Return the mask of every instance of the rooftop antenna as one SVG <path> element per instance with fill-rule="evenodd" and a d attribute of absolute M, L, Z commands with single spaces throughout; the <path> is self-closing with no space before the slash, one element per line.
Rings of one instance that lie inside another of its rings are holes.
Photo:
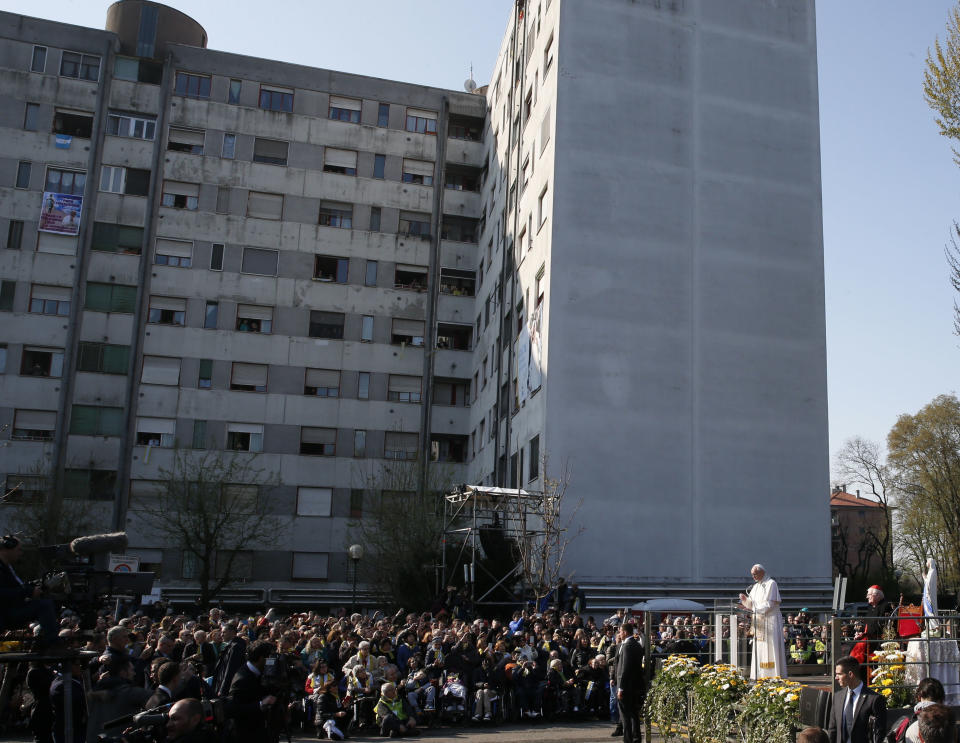
<path fill-rule="evenodd" d="M 464 89 L 469 93 L 474 93 L 478 87 L 477 84 L 473 78 L 473 67 L 471 62 L 470 69 L 470 77 L 465 81 L 464 85 Z"/>

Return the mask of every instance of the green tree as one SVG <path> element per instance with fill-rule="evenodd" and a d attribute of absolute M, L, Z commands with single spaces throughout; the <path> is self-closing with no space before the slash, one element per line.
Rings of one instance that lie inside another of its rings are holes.
<path fill-rule="evenodd" d="M 946 37 L 943 43 L 936 39 L 932 50 L 928 50 L 923 83 L 924 98 L 935 114 L 935 120 L 942 136 L 955 140 L 960 139 L 960 5 L 950 11 L 946 28 Z M 960 166 L 960 153 L 954 148 L 954 160 Z"/>
<path fill-rule="evenodd" d="M 895 472 L 902 497 L 903 521 L 912 527 L 910 549 L 915 559 L 925 557 L 915 553 L 923 548 L 939 552 L 940 563 L 946 576 L 960 576 L 960 400 L 954 395 L 940 395 L 915 414 L 904 414 L 899 417 L 888 435 L 889 463 Z M 930 525 L 920 541 L 913 539 L 920 519 Z"/>
<path fill-rule="evenodd" d="M 198 604 L 205 609 L 222 590 L 246 576 L 252 563 L 252 551 L 277 546 L 288 522 L 270 512 L 268 492 L 279 484 L 279 477 L 263 470 L 256 454 L 176 449 L 171 467 L 161 468 L 153 492 L 131 499 L 129 511 L 139 530 L 166 546 L 182 549 L 193 567 L 199 591 Z"/>

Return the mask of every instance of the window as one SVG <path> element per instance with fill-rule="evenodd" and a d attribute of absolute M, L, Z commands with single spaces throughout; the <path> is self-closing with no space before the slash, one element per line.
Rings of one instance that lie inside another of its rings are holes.
<path fill-rule="evenodd" d="M 208 389 L 212 388 L 212 375 L 213 363 L 211 359 L 201 359 L 199 364 L 198 381 L 198 388 L 203 389 Z"/>
<path fill-rule="evenodd" d="M 192 440 L 192 448 L 195 449 L 202 450 L 206 448 L 207 442 L 207 420 L 195 419 L 194 422 Z"/>
<path fill-rule="evenodd" d="M 437 133 L 437 113 L 408 108 L 406 118 L 406 130 L 412 132 L 416 132 L 434 135 Z"/>
<path fill-rule="evenodd" d="M 166 238 L 158 237 L 156 241 L 155 256 L 155 264 L 179 267 L 190 267 L 192 263 L 193 242 L 187 241 L 177 240 Z"/>
<path fill-rule="evenodd" d="M 421 402 L 422 388 L 422 377 L 390 374 L 388 382 L 388 400 L 400 402 L 417 403 Z"/>
<path fill-rule="evenodd" d="M 465 435 L 432 435 L 430 445 L 430 460 L 436 462 L 465 462 L 467 458 L 467 453 L 468 437 Z"/>
<path fill-rule="evenodd" d="M 293 556 L 291 576 L 291 580 L 327 580 L 329 565 L 329 553 L 321 552 L 294 552 Z"/>
<path fill-rule="evenodd" d="M 370 231 L 375 232 L 379 232 L 381 228 L 381 207 L 371 207 L 370 214 Z"/>
<path fill-rule="evenodd" d="M 208 99 L 210 95 L 211 81 L 210 76 L 198 75 L 182 72 L 177 72 L 175 76 L 175 93 L 182 96 L 203 99 Z"/>
<path fill-rule="evenodd" d="M 53 441 L 54 433 L 56 426 L 56 412 L 52 411 L 15 409 L 12 438 L 18 440 L 43 441 Z"/>
<path fill-rule="evenodd" d="M 320 210 L 318 223 L 323 226 L 333 227 L 347 229 L 352 229 L 352 220 L 353 208 L 351 204 L 327 202 L 322 202 Z"/>
<path fill-rule="evenodd" d="M 459 407 L 465 407 L 470 405 L 470 381 L 465 379 L 443 378 L 435 378 L 433 385 L 433 399 L 435 404 L 439 405 Z"/>
<path fill-rule="evenodd" d="M 44 73 L 45 69 L 47 53 L 47 48 L 43 46 L 34 46 L 33 50 L 30 71 L 34 72 Z"/>
<path fill-rule="evenodd" d="M 62 349 L 55 349 L 25 346 L 22 353 L 20 375 L 58 378 L 62 377 L 64 353 Z"/>
<path fill-rule="evenodd" d="M 242 81 L 238 79 L 231 79 L 230 82 L 228 94 L 228 103 L 233 104 L 239 104 L 242 85 Z"/>
<path fill-rule="evenodd" d="M 475 272 L 461 269 L 445 268 L 442 267 L 440 273 L 440 292 L 443 294 L 449 294 L 454 296 L 475 297 Z"/>
<path fill-rule="evenodd" d="M 8 227 L 8 232 L 6 248 L 13 250 L 20 250 L 22 246 L 24 223 L 22 220 L 11 220 Z"/>
<path fill-rule="evenodd" d="M 470 141 L 482 141 L 482 136 L 483 120 L 478 118 L 450 115 L 448 125 L 448 138 L 467 140 Z"/>
<path fill-rule="evenodd" d="M 114 75 L 116 79 L 134 82 L 140 82 L 159 85 L 162 81 L 163 64 L 149 59 L 140 59 L 117 56 L 114 63 Z M 142 12 L 146 13 L 152 9 L 144 8 Z M 143 56 L 153 56 L 151 52 Z M 151 10 L 156 12 L 155 8 Z"/>
<path fill-rule="evenodd" d="M 395 269 L 394 288 L 411 290 L 421 292 L 427 290 L 427 268 L 425 267 L 397 263 Z"/>
<path fill-rule="evenodd" d="M 106 192 L 143 196 L 148 195 L 150 176 L 150 171 L 103 165 L 101 169 L 100 190 Z"/>
<path fill-rule="evenodd" d="M 550 139 L 550 135 L 551 131 L 550 127 L 551 119 L 550 121 L 551 113 L 550 108 L 548 108 L 541 123 L 540 132 L 540 153 L 543 153 Z"/>
<path fill-rule="evenodd" d="M 96 82 L 99 78 L 100 57 L 96 55 L 90 55 L 64 51 L 61 58 L 60 76 L 92 81 Z"/>
<path fill-rule="evenodd" d="M 138 114 L 130 114 L 115 112 L 109 112 L 107 120 L 107 134 L 123 137 L 151 140 L 155 139 L 156 127 L 156 117 L 145 117 Z"/>
<path fill-rule="evenodd" d="M 544 77 L 544 82 L 546 79 L 547 73 L 553 62 L 553 46 L 554 36 L 552 32 L 545 45 L 545 48 L 543 56 L 544 61 L 543 65 Z"/>
<path fill-rule="evenodd" d="M 268 366 L 264 364 L 257 364 L 234 362 L 232 366 L 232 371 L 230 389 L 238 391 L 257 392 L 267 392 Z"/>
<path fill-rule="evenodd" d="M 239 304 L 237 308 L 237 313 L 236 330 L 243 332 L 272 333 L 272 329 L 273 307 L 269 306 Z"/>
<path fill-rule="evenodd" d="M 56 168 L 48 168 L 44 191 L 62 194 L 75 195 L 82 196 L 84 191 L 86 178 L 86 173 L 81 171 L 76 171 L 64 170 Z"/>
<path fill-rule="evenodd" d="M 136 424 L 136 433 L 135 446 L 148 446 L 170 448 L 174 446 L 175 438 L 175 419 L 157 418 L 138 418 Z"/>
<path fill-rule="evenodd" d="M 39 104 L 33 103 L 26 103 L 23 124 L 23 129 L 29 131 L 37 131 L 39 126 Z"/>
<path fill-rule="evenodd" d="M 215 301 L 206 301 L 204 323 L 203 327 L 206 329 L 216 329 L 218 325 L 219 302 Z"/>
<path fill-rule="evenodd" d="M 70 424 L 70 433 L 80 435 L 121 436 L 124 428 L 124 409 L 120 407 L 103 407 L 84 405 L 73 405 Z"/>
<path fill-rule="evenodd" d="M 336 450 L 336 429 L 330 428 L 308 427 L 301 427 L 300 454 L 307 455 L 330 456 L 335 456 Z"/>
<path fill-rule="evenodd" d="M 210 270 L 219 271 L 223 271 L 223 264 L 224 244 L 213 243 L 211 249 Z"/>
<path fill-rule="evenodd" d="M 417 236 L 428 240 L 430 236 L 430 215 L 422 213 L 408 212 L 401 211 L 399 219 L 399 230 L 400 235 Z"/>
<path fill-rule="evenodd" d="M 150 301 L 148 319 L 149 323 L 185 326 L 186 299 L 182 298 L 155 296 L 151 296 Z"/>
<path fill-rule="evenodd" d="M 261 85 L 259 100 L 259 107 L 262 109 L 280 112 L 293 112 L 293 106 L 294 90 L 286 88 L 279 88 L 269 87 Z"/>
<path fill-rule="evenodd" d="M 126 375 L 129 367 L 129 357 L 130 347 L 126 345 L 121 345 L 91 342 L 80 342 L 79 346 L 77 367 L 79 371 L 88 372 Z"/>
<path fill-rule="evenodd" d="M 545 205 L 548 188 L 548 185 L 545 185 L 538 198 L 537 207 L 537 217 L 538 231 L 546 219 L 546 212 Z"/>
<path fill-rule="evenodd" d="M 374 317 L 364 315 L 361 319 L 361 342 L 373 342 L 374 326 Z"/>
<path fill-rule="evenodd" d="M 171 386 L 178 386 L 180 381 L 181 359 L 173 357 L 150 356 L 144 355 L 141 376 L 141 383 Z"/>
<path fill-rule="evenodd" d="M 167 147 L 169 151 L 181 152 L 194 155 L 204 155 L 204 149 L 205 131 L 201 129 L 189 129 L 180 127 L 170 126 Z"/>
<path fill-rule="evenodd" d="M 370 373 L 368 372 L 358 372 L 358 399 L 369 399 Z"/>
<path fill-rule="evenodd" d="M 297 494 L 297 516 L 310 516 L 327 517 L 331 516 L 332 494 L 332 488 L 322 487 L 299 487 Z"/>
<path fill-rule="evenodd" d="M 478 238 L 478 226 L 479 220 L 473 218 L 444 215 L 443 217 L 441 237 L 446 240 L 462 242 L 476 243 Z"/>
<path fill-rule="evenodd" d="M 285 166 L 287 166 L 289 142 L 283 141 L 259 138 L 255 138 L 253 160 L 254 162 Z"/>
<path fill-rule="evenodd" d="M 350 519 L 358 519 L 362 518 L 363 510 L 363 497 L 364 491 L 361 489 L 352 489 L 350 496 Z"/>
<path fill-rule="evenodd" d="M 366 456 L 366 430 L 359 429 L 355 429 L 354 434 L 354 448 L 353 457 L 362 458 Z"/>
<path fill-rule="evenodd" d="M 471 325 L 448 323 L 439 323 L 437 327 L 437 349 L 462 350 L 470 350 L 473 330 Z"/>
<path fill-rule="evenodd" d="M 309 335 L 311 337 L 333 339 L 343 339 L 344 313 L 339 313 L 313 310 L 310 314 Z"/>
<path fill-rule="evenodd" d="M 530 439 L 528 460 L 529 464 L 529 480 L 535 480 L 539 475 L 540 450 L 539 434 Z"/>
<path fill-rule="evenodd" d="M 64 469 L 64 491 L 72 498 L 94 500 L 100 500 L 113 501 L 116 488 L 117 471 L 90 469 Z"/>
<path fill-rule="evenodd" d="M 54 115 L 52 133 L 61 134 L 79 138 L 88 139 L 92 137 L 93 123 L 93 116 L 91 112 L 56 109 Z"/>
<path fill-rule="evenodd" d="M 337 149 L 330 147 L 326 147 L 324 151 L 324 160 L 323 171 L 325 172 L 342 174 L 355 176 L 357 171 L 357 151 Z"/>
<path fill-rule="evenodd" d="M 226 449 L 234 451 L 238 451 L 259 452 L 263 450 L 263 424 L 227 423 L 227 438 Z"/>
<path fill-rule="evenodd" d="M 199 184 L 165 180 L 163 184 L 161 204 L 166 207 L 189 210 L 193 211 L 198 209 L 199 201 Z"/>
<path fill-rule="evenodd" d="M 224 133 L 221 151 L 221 157 L 225 159 L 234 159 L 236 148 L 236 134 L 232 133 Z"/>
<path fill-rule="evenodd" d="M 242 273 L 259 275 L 276 276 L 277 274 L 279 251 L 246 247 L 243 251 L 241 270 Z"/>
<path fill-rule="evenodd" d="M 348 279 L 349 259 L 340 257 L 317 255 L 315 257 L 314 278 L 319 281 L 327 282 L 346 283 Z"/>
<path fill-rule="evenodd" d="M 305 373 L 304 394 L 314 396 L 334 398 L 339 397 L 340 372 L 335 370 L 313 369 L 308 368 Z"/>
<path fill-rule="evenodd" d="M 15 187 L 19 189 L 28 189 L 29 187 L 32 165 L 29 161 L 19 161 L 16 176 Z"/>
<path fill-rule="evenodd" d="M 536 306 L 540 306 L 542 304 L 544 296 L 544 285 L 545 265 L 542 265 L 539 270 L 536 276 L 536 282 L 535 289 L 537 298 L 536 301 Z"/>
<path fill-rule="evenodd" d="M 377 127 L 387 127 L 389 124 L 389 119 L 390 105 L 386 103 L 379 103 L 378 108 L 378 118 Z"/>
<path fill-rule="evenodd" d="M 405 433 L 401 432 L 385 431 L 384 448 L 384 456 L 386 459 L 401 460 L 415 460 L 417 457 L 417 451 L 419 443 L 419 437 L 417 433 Z"/>
<path fill-rule="evenodd" d="M 434 163 L 428 161 L 412 160 L 404 158 L 403 163 L 402 182 L 420 185 L 433 186 Z"/>
<path fill-rule="evenodd" d="M 140 254 L 143 235 L 143 228 L 123 225 L 94 222 L 91 249 L 106 252 L 116 252 L 130 254 Z"/>
<path fill-rule="evenodd" d="M 409 345 L 420 347 L 424 346 L 424 321 L 394 318 L 392 324 L 392 330 L 391 343 L 397 345 Z"/>
<path fill-rule="evenodd" d="M 365 267 L 365 276 L 364 285 L 370 287 L 377 287 L 377 278 L 378 262 L 374 260 L 367 260 Z"/>
<path fill-rule="evenodd" d="M 385 155 L 381 154 L 375 154 L 373 176 L 376 179 L 383 179 L 385 176 Z"/>
<path fill-rule="evenodd" d="M 355 99 L 345 98 L 337 96 L 330 96 L 328 115 L 329 120 L 343 121 L 353 123 L 360 123 L 361 117 L 361 101 Z"/>
<path fill-rule="evenodd" d="M 229 213 L 230 203 L 230 188 L 225 186 L 218 186 L 217 193 L 216 212 L 220 214 L 225 214 Z"/>
<path fill-rule="evenodd" d="M 481 176 L 476 172 L 451 168 L 447 168 L 445 175 L 445 180 L 444 185 L 446 189 L 461 191 L 480 192 L 481 188 Z"/>
<path fill-rule="evenodd" d="M 29 308 L 29 312 L 48 315 L 67 316 L 70 312 L 72 288 L 37 284 L 32 284 Z M 14 282 L 3 282 L 6 284 Z"/>
<path fill-rule="evenodd" d="M 278 220 L 282 218 L 283 202 L 283 195 L 269 193 L 250 191 L 248 195 L 247 210 L 247 216 L 264 219 Z"/>

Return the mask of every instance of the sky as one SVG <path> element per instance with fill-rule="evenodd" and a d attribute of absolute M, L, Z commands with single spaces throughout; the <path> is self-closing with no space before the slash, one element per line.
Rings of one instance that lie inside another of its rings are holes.
<path fill-rule="evenodd" d="M 900 414 L 914 413 L 939 394 L 956 392 L 960 339 L 952 334 L 953 297 L 943 253 L 953 219 L 960 219 L 960 168 L 953 164 L 949 141 L 940 136 L 922 96 L 922 77 L 928 48 L 944 31 L 948 15 L 957 0 L 925 0 L 907 3 L 890 0 L 821 0 L 817 5 L 818 59 L 819 65 L 830 446 L 831 455 L 852 435 L 882 442 Z M 167 4 L 188 13 L 205 27 L 211 48 L 307 65 L 460 90 L 471 73 L 480 85 L 489 82 L 513 0 L 339 0 L 274 0 L 268 4 L 246 0 L 168 0 Z M 109 4 L 100 0 L 66 0 L 38 6 L 34 0 L 3 0 L 3 10 L 102 28 Z"/>

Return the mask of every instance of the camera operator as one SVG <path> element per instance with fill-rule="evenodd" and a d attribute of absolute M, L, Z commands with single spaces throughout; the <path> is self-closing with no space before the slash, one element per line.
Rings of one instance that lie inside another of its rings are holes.
<path fill-rule="evenodd" d="M 134 668 L 131 658 L 120 655 L 101 657 L 101 676 L 87 696 L 88 710 L 87 741 L 91 742 L 96 740 L 98 734 L 104 733 L 105 723 L 141 711 L 150 695 L 148 690 L 134 685 Z"/>
<path fill-rule="evenodd" d="M 240 743 L 266 743 L 268 736 L 266 721 L 267 714 L 276 701 L 276 696 L 267 693 L 264 683 L 263 675 L 267 660 L 275 651 L 275 645 L 264 641 L 255 641 L 247 649 L 247 661 L 235 674 L 231 683 L 228 697 L 227 714 L 236 724 L 236 740 Z"/>
<path fill-rule="evenodd" d="M 59 645 L 58 636 L 59 629 L 56 618 L 54 605 L 51 600 L 42 597 L 42 589 L 38 586 L 26 583 L 15 573 L 14 564 L 21 559 L 23 552 L 21 541 L 12 535 L 0 536 L 0 627 L 11 629 L 27 626 L 32 619 L 38 621 L 41 628 L 41 637 L 35 650 L 42 651 L 53 645 Z"/>
<path fill-rule="evenodd" d="M 178 701 L 170 708 L 166 727 L 167 743 L 209 743 L 213 740 L 210 732 L 204 725 L 204 714 L 202 705 L 197 699 L 187 698 Z"/>

